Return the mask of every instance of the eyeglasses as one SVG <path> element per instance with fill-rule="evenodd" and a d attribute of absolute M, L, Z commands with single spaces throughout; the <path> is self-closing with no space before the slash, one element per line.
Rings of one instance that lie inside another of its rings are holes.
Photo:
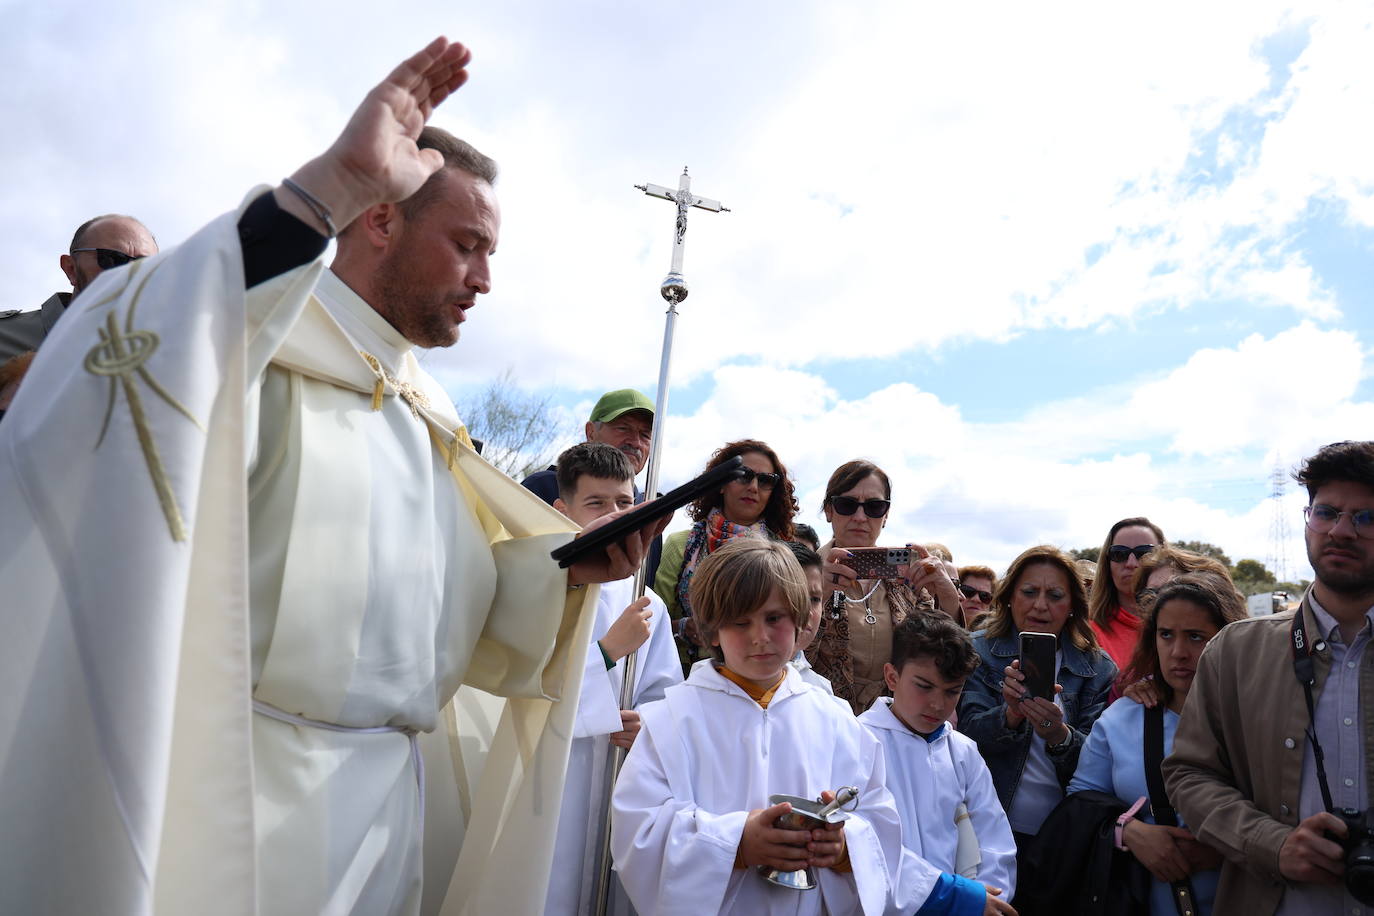
<path fill-rule="evenodd" d="M 70 253 L 86 251 L 95 253 L 97 262 L 101 269 L 105 270 L 124 265 L 132 261 L 142 259 L 145 255 L 131 255 L 118 250 L 103 248 L 73 248 Z"/>
<path fill-rule="evenodd" d="M 1366 509 L 1347 511 L 1339 511 L 1329 505 L 1315 504 L 1304 509 L 1307 527 L 1316 533 L 1323 534 L 1333 530 L 1342 516 L 1348 517 L 1356 534 L 1360 537 L 1374 540 L 1374 510 Z"/>
<path fill-rule="evenodd" d="M 976 596 L 981 603 L 989 605 L 993 597 L 992 593 L 974 588 L 974 587 L 960 583 L 958 586 L 960 593 L 966 598 L 972 599 Z"/>
<path fill-rule="evenodd" d="M 1116 563 L 1125 563 L 1132 554 L 1139 560 L 1143 558 L 1155 549 L 1157 545 L 1149 544 L 1132 547 L 1121 545 L 1114 545 L 1108 548 L 1108 556 L 1110 561 Z"/>
<path fill-rule="evenodd" d="M 842 496 L 831 497 L 830 504 L 835 512 L 842 516 L 852 516 L 861 506 L 867 518 L 874 519 L 884 517 L 890 509 L 890 501 L 876 498 L 860 501 L 852 497 Z"/>
<path fill-rule="evenodd" d="M 768 473 L 758 472 L 745 466 L 739 471 L 735 481 L 746 487 L 757 478 L 759 489 L 773 489 L 783 480 L 782 475 L 778 473 Z"/>

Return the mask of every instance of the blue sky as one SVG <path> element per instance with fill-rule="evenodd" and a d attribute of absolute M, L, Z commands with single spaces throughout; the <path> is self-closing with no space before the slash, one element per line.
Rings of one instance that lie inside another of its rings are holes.
<path fill-rule="evenodd" d="M 1367 64 L 1374 14 L 1367 4 L 1163 3 L 1133 10 L 1102 4 L 939 6 L 903 2 L 597 3 L 516 2 L 465 6 L 420 0 L 381 18 L 372 4 L 133 3 L 97 20 L 80 4 L 0 1 L 0 59 L 15 90 L 0 100 L 0 167 L 15 178 L 0 188 L 0 207 L 28 218 L 0 229 L 10 263 L 0 281 L 0 307 L 34 307 L 62 284 L 55 262 L 75 225 L 96 212 L 134 212 L 168 245 L 325 147 L 358 97 L 402 56 L 441 31 L 474 47 L 473 80 L 435 119 L 501 161 L 502 238 L 493 293 L 480 302 L 457 347 L 425 360 L 459 399 L 508 368 L 528 391 L 553 395 L 573 430 L 600 391 L 631 384 L 653 393 L 664 309 L 656 290 L 668 263 L 672 208 L 631 189 L 638 182 L 672 185 L 686 163 L 699 193 L 722 200 L 733 213 L 692 215 L 686 266 L 693 293 L 681 310 L 663 482 L 685 480 L 726 439 L 753 435 L 774 444 L 798 480 L 804 518 L 812 522 L 830 469 L 858 454 L 879 460 L 894 476 L 893 538 L 949 542 L 959 560 L 1002 566 L 1029 543 L 1094 544 L 1117 517 L 1148 513 L 1173 537 L 1211 539 L 1237 557 L 1272 553 L 1268 475 L 1328 440 L 1369 436 L 1374 424 L 1370 361 L 1374 235 L 1374 76 Z M 1302 574 L 1300 501 L 1290 493 L 1289 573 Z"/>

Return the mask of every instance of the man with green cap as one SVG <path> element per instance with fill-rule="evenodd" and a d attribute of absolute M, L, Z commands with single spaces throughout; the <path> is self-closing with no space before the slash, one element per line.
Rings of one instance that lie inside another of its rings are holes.
<path fill-rule="evenodd" d="M 642 472 L 648 460 L 654 419 L 654 402 L 638 390 L 626 388 L 607 392 L 597 401 L 585 426 L 586 441 L 604 443 L 619 449 L 627 455 L 636 475 Z M 555 465 L 536 472 L 523 479 L 522 485 L 551 505 L 559 496 Z M 652 582 L 661 552 L 661 537 L 655 539 L 649 553 L 648 581 Z M 645 495 L 636 484 L 634 490 L 635 503 L 643 502 Z"/>

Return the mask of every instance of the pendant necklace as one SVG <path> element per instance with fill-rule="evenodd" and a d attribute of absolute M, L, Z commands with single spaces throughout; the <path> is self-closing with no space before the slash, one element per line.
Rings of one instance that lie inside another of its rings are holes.
<path fill-rule="evenodd" d="M 862 598 L 856 599 L 852 598 L 840 591 L 835 591 L 832 597 L 832 605 L 835 604 L 834 598 L 843 598 L 844 603 L 853 604 L 863 604 L 865 609 L 864 623 L 871 626 L 876 626 L 877 618 L 873 615 L 869 600 L 883 581 L 879 578 Z"/>

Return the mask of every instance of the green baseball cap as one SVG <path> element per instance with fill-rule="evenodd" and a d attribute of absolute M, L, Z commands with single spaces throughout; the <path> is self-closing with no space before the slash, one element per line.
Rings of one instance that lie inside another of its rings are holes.
<path fill-rule="evenodd" d="M 591 422 L 608 422 L 631 410 L 643 410 L 653 415 L 655 406 L 653 401 L 637 390 L 628 388 L 608 392 L 601 397 L 593 408 L 590 418 Z"/>

